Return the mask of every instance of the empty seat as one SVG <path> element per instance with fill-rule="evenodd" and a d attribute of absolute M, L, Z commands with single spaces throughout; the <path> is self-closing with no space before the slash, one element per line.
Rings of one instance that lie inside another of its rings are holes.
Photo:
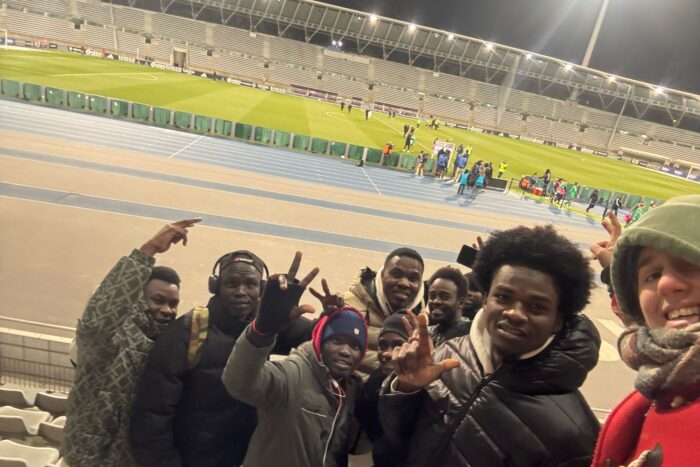
<path fill-rule="evenodd" d="M 61 416 L 50 422 L 40 422 L 38 431 L 39 435 L 48 440 L 59 444 L 63 441 L 64 435 L 64 428 L 66 420 L 66 416 Z"/>
<path fill-rule="evenodd" d="M 34 398 L 32 393 L 28 393 L 21 389 L 16 389 L 0 388 L 0 406 L 8 405 L 19 408 L 24 408 L 34 406 Z"/>
<path fill-rule="evenodd" d="M 37 394 L 35 404 L 39 409 L 49 412 L 55 416 L 63 415 L 66 411 L 67 400 L 67 396 L 63 395 L 42 392 Z"/>
<path fill-rule="evenodd" d="M 2 440 L 0 443 L 0 467 L 44 467 L 48 464 L 56 462 L 59 457 L 59 453 L 57 449 L 51 448 L 45 448 L 33 447 L 19 444 L 9 440 Z"/>
<path fill-rule="evenodd" d="M 17 409 L 9 406 L 4 406 L 0 408 L 0 432 L 4 433 L 25 434 L 36 435 L 38 432 L 39 424 L 50 419 L 51 417 L 50 413 L 42 411 Z"/>

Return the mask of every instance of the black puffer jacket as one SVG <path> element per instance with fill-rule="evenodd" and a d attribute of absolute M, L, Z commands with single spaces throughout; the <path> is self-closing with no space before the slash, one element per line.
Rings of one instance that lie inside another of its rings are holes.
<path fill-rule="evenodd" d="M 386 435 L 393 440 L 410 440 L 403 451 L 409 453 L 401 465 L 426 467 L 433 466 L 533 466 L 589 466 L 600 425 L 578 390 L 587 374 L 597 363 L 601 338 L 588 317 L 580 316 L 573 319 L 544 351 L 529 359 L 504 364 L 484 378 L 483 369 L 475 349 L 480 334 L 473 327 L 471 335 L 450 340 L 436 350 L 435 361 L 453 357 L 460 362 L 460 367 L 446 372 L 426 390 L 412 395 L 391 394 L 388 385 L 383 388 L 379 408 Z"/>
<path fill-rule="evenodd" d="M 208 305 L 209 319 L 207 338 L 201 349 L 201 358 L 192 370 L 187 369 L 187 352 L 190 339 L 191 312 L 178 318 L 160 337 L 152 350 L 135 400 L 129 436 L 133 455 L 142 466 L 183 467 L 230 467 L 242 464 L 249 441 L 256 428 L 256 409 L 229 396 L 220 378 L 235 342 L 250 322 L 235 319 L 224 311 L 217 297 L 212 297 Z M 272 353 L 288 354 L 290 350 L 310 338 L 312 322 L 300 317 L 282 332 Z"/>

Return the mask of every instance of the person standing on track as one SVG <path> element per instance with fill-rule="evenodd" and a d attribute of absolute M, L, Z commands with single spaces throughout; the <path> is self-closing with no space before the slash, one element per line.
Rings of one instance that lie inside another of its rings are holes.
<path fill-rule="evenodd" d="M 76 334 L 77 355 L 75 384 L 68 397 L 67 418 L 64 430 L 65 436 L 61 448 L 61 456 L 70 466 L 136 466 L 129 453 L 127 437 L 133 399 L 150 350 L 165 328 L 174 320 L 179 302 L 180 279 L 173 269 L 161 266 L 154 267 L 156 254 L 167 252 L 172 245 L 181 242 L 186 246 L 188 230 L 201 219 L 188 219 L 166 225 L 152 238 L 130 254 L 120 259 L 104 279 L 91 297 L 78 323 Z"/>

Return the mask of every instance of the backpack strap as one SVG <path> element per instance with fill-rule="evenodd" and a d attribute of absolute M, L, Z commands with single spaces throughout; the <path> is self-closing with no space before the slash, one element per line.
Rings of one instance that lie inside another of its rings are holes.
<path fill-rule="evenodd" d="M 197 306 L 193 309 L 190 330 L 190 337 L 188 345 L 187 360 L 187 368 L 191 370 L 197 365 L 201 356 L 201 350 L 203 345 L 206 341 L 208 332 L 209 316 L 209 311 L 207 307 Z"/>

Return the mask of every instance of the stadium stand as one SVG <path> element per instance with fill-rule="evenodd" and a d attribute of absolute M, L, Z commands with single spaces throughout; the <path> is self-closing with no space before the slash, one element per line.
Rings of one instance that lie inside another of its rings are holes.
<path fill-rule="evenodd" d="M 443 116 L 457 120 L 466 120 L 467 105 L 463 102 L 434 97 L 430 98 L 425 98 L 423 106 L 423 113 Z"/>
<path fill-rule="evenodd" d="M 151 16 L 152 22 L 153 33 L 160 36 L 171 38 L 178 38 L 186 40 L 190 44 L 203 46 L 206 42 L 206 24 L 198 21 L 190 20 L 170 15 L 160 15 L 156 14 Z"/>
<path fill-rule="evenodd" d="M 34 405 L 35 398 L 35 394 L 26 391 L 20 388 L 0 388 L 0 406 L 4 406 L 9 405 L 18 408 L 26 408 Z"/>
<path fill-rule="evenodd" d="M 45 411 L 20 409 L 9 406 L 0 407 L 0 433 L 10 433 L 22 435 L 37 435 L 40 423 L 51 419 L 51 414 Z"/>
<path fill-rule="evenodd" d="M 145 30 L 145 12 L 141 10 L 117 7 L 113 7 L 114 24 L 124 27 L 131 29 L 129 30 L 141 31 Z"/>
<path fill-rule="evenodd" d="M 55 462 L 59 459 L 59 454 L 57 449 L 53 448 L 48 448 L 34 447 L 21 444 L 8 440 L 2 440 L 0 443 L 0 465 L 11 467 L 44 467 Z"/>
<path fill-rule="evenodd" d="M 113 31 L 103 27 L 87 24 L 83 26 L 85 42 L 98 49 L 110 49 L 114 47 L 114 42 Z"/>
<path fill-rule="evenodd" d="M 260 33 L 255 34 L 243 29 L 124 6 L 78 0 L 5 0 L 4 24 L 12 33 L 111 51 L 115 48 L 112 27 L 117 27 L 117 52 L 134 56 L 138 55 L 170 63 L 173 46 L 189 49 L 189 67 L 256 81 L 265 81 L 264 62 L 271 61 L 268 80 L 282 86 L 296 85 L 364 99 L 373 98 L 374 102 L 408 108 L 445 119 L 466 122 L 490 128 L 538 135 L 564 142 L 566 138 L 594 149 L 615 151 L 622 147 L 643 151 L 658 151 L 660 156 L 692 161 L 700 160 L 700 134 L 614 113 L 516 89 L 503 90 L 502 86 L 446 73 L 438 73 L 396 62 L 373 58 L 358 60 L 344 59 L 318 45 Z M 76 14 L 93 24 L 82 24 L 82 30 L 76 30 L 71 18 Z M 649 92 L 636 87 L 630 98 L 650 98 Z M 582 122 L 588 127 L 581 135 L 571 123 L 548 121 Z M 517 120 L 520 112 L 550 120 Z M 207 44 L 215 49 L 214 58 L 204 57 Z M 554 73 L 552 63 L 544 63 L 541 72 Z M 146 44 L 143 35 L 154 34 L 153 44 Z M 641 134 L 651 137 L 649 144 L 642 144 Z M 365 83 L 375 83 L 374 92 L 368 91 Z M 418 91 L 425 94 L 424 102 L 418 100 Z M 612 141 L 609 136 L 613 128 L 618 129 Z M 667 102 L 684 102 L 674 97 Z M 470 104 L 477 104 L 473 111 L 468 110 Z M 322 80 L 317 79 L 317 71 L 322 73 Z M 616 88 L 607 83 L 608 91 Z M 65 18 L 47 16 L 44 12 Z"/>
<path fill-rule="evenodd" d="M 79 15 L 82 19 L 104 25 L 112 23 L 111 16 L 108 5 L 77 2 Z"/>
<path fill-rule="evenodd" d="M 70 15 L 71 13 L 70 3 L 64 0 L 13 0 L 13 4 L 23 8 L 27 8 L 35 11 L 55 13 L 65 15 Z"/>
<path fill-rule="evenodd" d="M 254 59 L 247 59 L 235 54 L 220 53 L 214 57 L 215 68 L 225 74 L 232 74 L 236 76 L 250 78 L 256 80 L 262 79 L 263 75 L 262 66 L 257 63 Z"/>
<path fill-rule="evenodd" d="M 132 33 L 117 31 L 117 39 L 120 52 L 135 56 L 143 56 L 145 48 L 145 42 L 143 37 Z"/>
<path fill-rule="evenodd" d="M 67 402 L 67 396 L 53 393 L 39 392 L 36 396 L 34 404 L 39 409 L 50 413 L 54 416 L 60 416 L 66 414 Z"/>
<path fill-rule="evenodd" d="M 55 443 L 59 444 L 63 441 L 64 435 L 64 428 L 66 421 L 66 416 L 62 416 L 55 419 L 50 422 L 41 422 L 39 425 L 38 434 L 45 439 Z"/>
<path fill-rule="evenodd" d="M 217 49 L 241 52 L 252 55 L 256 57 L 262 57 L 263 45 L 262 36 L 256 37 L 251 37 L 247 31 L 225 26 L 216 25 L 213 29 L 213 37 L 214 43 Z M 154 32 L 158 30 L 154 22 Z M 284 58 L 288 59 L 291 55 L 288 55 Z M 158 34 L 163 34 L 160 30 Z"/>

